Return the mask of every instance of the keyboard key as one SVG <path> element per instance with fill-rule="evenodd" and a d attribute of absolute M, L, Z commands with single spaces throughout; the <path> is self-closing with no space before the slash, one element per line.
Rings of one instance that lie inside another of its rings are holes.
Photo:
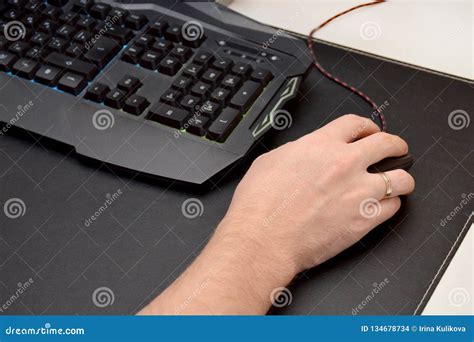
<path fill-rule="evenodd" d="M 148 51 L 140 58 L 139 62 L 141 66 L 148 69 L 155 70 L 158 68 L 160 60 L 162 59 L 162 55 L 158 52 L 152 51 Z"/>
<path fill-rule="evenodd" d="M 44 8 L 44 9 L 42 12 L 43 16 L 47 17 L 52 20 L 55 21 L 57 20 L 62 12 L 58 9 L 54 7 L 48 6 Z"/>
<path fill-rule="evenodd" d="M 211 99 L 217 102 L 217 103 L 224 104 L 229 100 L 231 94 L 230 91 L 222 88 L 216 88 L 211 95 Z"/>
<path fill-rule="evenodd" d="M 123 25 L 127 16 L 130 14 L 129 11 L 128 11 L 124 9 L 114 8 L 109 12 L 109 16 L 113 22 L 114 22 L 118 25 Z"/>
<path fill-rule="evenodd" d="M 190 48 L 183 46 L 177 46 L 173 48 L 173 49 L 170 53 L 172 54 L 171 55 L 178 59 L 181 63 L 185 63 L 189 58 L 192 54 L 192 50 Z"/>
<path fill-rule="evenodd" d="M 198 82 L 192 87 L 191 92 L 194 95 L 201 98 L 201 99 L 207 96 L 211 90 L 211 86 L 209 84 L 201 83 L 203 82 Z"/>
<path fill-rule="evenodd" d="M 49 42 L 48 46 L 49 48 L 58 52 L 60 52 L 64 51 L 69 43 L 65 40 L 61 38 L 53 37 Z"/>
<path fill-rule="evenodd" d="M 86 99 L 99 103 L 103 102 L 105 98 L 105 96 L 109 93 L 110 89 L 107 85 L 100 83 L 96 82 L 98 83 L 95 83 L 90 87 L 88 89 L 85 96 Z"/>
<path fill-rule="evenodd" d="M 171 105 L 175 105 L 181 96 L 183 94 L 178 91 L 170 89 L 170 90 L 167 91 L 161 96 L 160 101 Z"/>
<path fill-rule="evenodd" d="M 197 109 L 198 109 L 198 105 L 200 101 L 201 100 L 197 97 L 191 95 L 187 95 L 183 97 L 183 98 L 180 102 L 180 106 L 183 108 L 190 110 L 188 111 L 193 111 Z"/>
<path fill-rule="evenodd" d="M 229 75 L 225 76 L 221 83 L 224 87 L 231 90 L 231 91 L 235 91 L 239 86 L 241 82 L 241 78 L 237 76 L 233 75 Z"/>
<path fill-rule="evenodd" d="M 74 95 L 78 95 L 85 87 L 87 84 L 86 79 L 82 76 L 72 73 L 68 72 L 63 75 L 59 81 L 58 85 L 58 89 L 65 91 Z"/>
<path fill-rule="evenodd" d="M 148 119 L 179 129 L 183 127 L 189 114 L 190 113 L 185 110 L 161 103 L 157 103 L 150 109 Z"/>
<path fill-rule="evenodd" d="M 212 140 L 215 140 L 219 142 L 223 142 L 239 122 L 241 118 L 240 112 L 235 109 L 227 107 L 223 111 L 215 121 L 209 126 L 207 137 Z"/>
<path fill-rule="evenodd" d="M 122 45 L 126 44 L 127 43 L 132 39 L 134 35 L 132 31 L 129 29 L 116 26 L 108 26 L 105 35 L 112 38 L 117 41 Z"/>
<path fill-rule="evenodd" d="M 13 54 L 8 52 L 2 51 L 0 51 L 0 71 L 4 71 L 7 72 L 11 71 L 11 68 L 16 61 L 17 57 Z"/>
<path fill-rule="evenodd" d="M 30 12 L 39 13 L 44 9 L 45 5 L 44 3 L 40 2 L 28 2 L 24 7 L 26 11 Z M 0 9 L 0 13 L 2 12 Z M 1 8 L 1 4 L 0 6 Z"/>
<path fill-rule="evenodd" d="M 43 49 L 37 46 L 32 48 L 26 53 L 26 58 L 37 60 L 42 60 L 48 53 L 47 49 L 45 48 Z"/>
<path fill-rule="evenodd" d="M 120 49 L 120 47 L 115 40 L 105 37 L 100 37 L 89 49 L 84 56 L 85 59 L 95 64 L 101 68 L 106 64 L 117 54 Z"/>
<path fill-rule="evenodd" d="M 233 65 L 233 61 L 231 59 L 225 58 L 220 58 L 218 59 L 217 59 L 213 62 L 212 67 L 223 72 L 227 72 L 232 66 Z"/>
<path fill-rule="evenodd" d="M 156 37 L 157 36 L 163 36 L 165 31 L 168 27 L 169 26 L 167 21 L 165 20 L 158 20 L 150 27 L 147 33 L 152 35 Z"/>
<path fill-rule="evenodd" d="M 144 48 L 140 46 L 132 46 L 126 50 L 122 57 L 122 60 L 132 64 L 138 64 L 139 60 L 139 57 L 144 50 Z"/>
<path fill-rule="evenodd" d="M 20 57 L 26 56 L 25 55 L 30 48 L 30 45 L 27 43 L 21 41 L 17 41 L 10 45 L 9 49 L 8 50 L 13 53 Z"/>
<path fill-rule="evenodd" d="M 137 45 L 139 45 L 145 47 L 149 47 L 152 43 L 154 39 L 151 35 L 144 35 L 140 37 L 135 41 L 136 46 Z"/>
<path fill-rule="evenodd" d="M 93 64 L 76 59 L 70 57 L 56 52 L 53 52 L 45 58 L 45 62 L 52 65 L 71 72 L 83 75 L 89 80 L 95 77 L 97 73 L 97 68 Z"/>
<path fill-rule="evenodd" d="M 202 66 L 193 63 L 186 66 L 185 67 L 183 71 L 183 74 L 194 79 L 198 79 L 202 73 L 202 72 L 204 68 Z"/>
<path fill-rule="evenodd" d="M 56 31 L 56 35 L 61 36 L 59 37 L 63 38 L 67 40 L 70 40 L 73 36 L 76 31 L 75 28 L 69 25 L 63 25 Z"/>
<path fill-rule="evenodd" d="M 32 28 L 34 28 L 38 23 L 40 20 L 40 16 L 36 14 L 33 13 L 25 15 L 22 19 L 22 21 L 27 27 Z"/>
<path fill-rule="evenodd" d="M 243 85 L 234 96 L 231 100 L 230 105 L 238 109 L 243 112 L 247 111 L 263 90 L 261 84 L 251 81 L 246 81 Z"/>
<path fill-rule="evenodd" d="M 158 69 L 161 73 L 172 76 L 176 74 L 177 72 L 181 67 L 181 65 L 178 60 L 175 59 L 171 57 L 165 57 L 161 62 L 158 67 Z"/>
<path fill-rule="evenodd" d="M 64 13 L 59 16 L 59 22 L 64 23 L 62 24 L 67 24 L 72 26 L 79 18 L 77 14 L 73 12 L 67 12 L 69 13 Z"/>
<path fill-rule="evenodd" d="M 45 33 L 50 34 L 50 35 L 54 33 L 55 29 L 59 26 L 53 21 L 48 19 L 41 22 L 38 27 L 38 30 Z"/>
<path fill-rule="evenodd" d="M 76 58 L 80 57 L 84 53 L 84 49 L 81 45 L 72 43 L 66 50 L 65 53 L 69 56 L 75 57 Z"/>
<path fill-rule="evenodd" d="M 85 13 L 89 11 L 94 2 L 94 0 L 74 0 L 73 3 L 72 11 L 79 13 Z"/>
<path fill-rule="evenodd" d="M 200 136 L 205 136 L 207 132 L 206 133 L 205 127 L 209 121 L 210 119 L 207 117 L 194 115 L 188 122 L 188 126 L 186 129 L 186 131 L 192 134 Z"/>
<path fill-rule="evenodd" d="M 22 13 L 20 11 L 13 9 L 10 10 L 4 13 L 4 16 L 8 21 L 13 20 L 17 20 L 21 17 Z"/>
<path fill-rule="evenodd" d="M 107 4 L 103 3 L 97 3 L 91 7 L 89 11 L 89 14 L 93 17 L 97 19 L 103 20 L 106 19 L 107 15 L 111 9 L 111 6 Z"/>
<path fill-rule="evenodd" d="M 194 58 L 193 62 L 199 64 L 207 66 L 208 64 L 212 62 L 214 58 L 212 54 L 209 52 L 199 51 Z"/>
<path fill-rule="evenodd" d="M 123 107 L 123 110 L 131 114 L 138 115 L 139 115 L 148 107 L 150 103 L 147 100 L 147 99 L 141 96 L 134 94 L 127 99 Z"/>
<path fill-rule="evenodd" d="M 126 93 L 118 88 L 113 88 L 106 96 L 104 102 L 107 106 L 118 109 L 122 108 L 124 102 L 126 97 Z"/>
<path fill-rule="evenodd" d="M 74 35 L 73 40 L 82 44 L 85 44 L 89 42 L 92 37 L 92 34 L 84 30 L 81 30 Z"/>
<path fill-rule="evenodd" d="M 181 42 L 181 37 L 182 39 L 181 32 L 181 26 L 179 25 L 173 24 L 168 27 L 164 33 L 165 38 L 177 43 L 177 42 Z"/>
<path fill-rule="evenodd" d="M 78 29 L 83 29 L 87 31 L 92 31 L 97 25 L 97 21 L 94 19 L 90 17 L 81 17 L 76 23 L 76 27 L 80 28 Z"/>
<path fill-rule="evenodd" d="M 241 63 L 236 63 L 232 68 L 232 72 L 242 77 L 246 77 L 252 70 L 252 68 L 249 64 Z"/>
<path fill-rule="evenodd" d="M 179 76 L 173 81 L 172 86 L 174 88 L 181 91 L 182 92 L 186 92 L 192 83 L 192 80 L 189 78 L 183 76 Z"/>
<path fill-rule="evenodd" d="M 173 48 L 173 44 L 171 42 L 167 41 L 163 41 L 159 40 L 161 41 L 155 41 L 151 47 L 154 50 L 161 52 L 161 53 L 165 54 Z"/>
<path fill-rule="evenodd" d="M 125 25 L 129 28 L 135 30 L 140 30 L 147 24 L 148 20 L 145 15 L 130 14 L 126 19 L 125 21 Z"/>
<path fill-rule="evenodd" d="M 221 77 L 222 73 L 216 70 L 212 69 L 208 69 L 203 75 L 201 79 L 202 79 L 202 81 L 210 84 L 213 86 L 215 86 L 218 82 L 218 81 Z"/>
<path fill-rule="evenodd" d="M 40 32 L 34 33 L 30 40 L 30 42 L 34 45 L 43 45 L 50 39 L 50 35 Z"/>
<path fill-rule="evenodd" d="M 264 86 L 266 86 L 273 78 L 273 76 L 271 72 L 265 69 L 257 68 L 252 73 L 250 77 L 251 79 L 252 80 L 262 84 Z"/>
<path fill-rule="evenodd" d="M 128 75 L 124 76 L 118 83 L 118 88 L 124 91 L 128 94 L 135 92 L 136 90 L 142 86 L 142 84 L 139 79 L 136 78 Z"/>
<path fill-rule="evenodd" d="M 56 86 L 58 80 L 61 73 L 59 69 L 58 68 L 42 65 L 36 73 L 35 76 L 35 81 L 52 87 Z"/>
<path fill-rule="evenodd" d="M 220 105 L 214 102 L 209 101 L 205 101 L 201 106 L 199 110 L 202 114 L 203 115 L 211 118 L 215 118 L 218 114 L 220 109 Z"/>

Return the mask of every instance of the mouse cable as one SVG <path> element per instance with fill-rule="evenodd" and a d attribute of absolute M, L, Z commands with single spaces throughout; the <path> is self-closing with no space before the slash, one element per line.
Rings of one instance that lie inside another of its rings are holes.
<path fill-rule="evenodd" d="M 312 30 L 308 36 L 307 42 L 308 48 L 312 57 L 314 66 L 326 77 L 354 93 L 360 97 L 365 101 L 371 105 L 374 110 L 374 115 L 378 116 L 381 124 L 381 128 L 383 132 L 387 132 L 387 126 L 386 122 L 385 117 L 380 109 L 375 102 L 367 95 L 358 89 L 350 85 L 336 77 L 327 71 L 317 60 L 315 51 L 314 46 L 313 37 L 316 32 L 328 24 L 332 21 L 341 16 L 348 13 L 360 8 L 378 4 L 385 2 L 385 0 L 375 0 L 375 1 L 358 5 L 351 8 L 335 15 L 324 22 L 317 27 Z"/>

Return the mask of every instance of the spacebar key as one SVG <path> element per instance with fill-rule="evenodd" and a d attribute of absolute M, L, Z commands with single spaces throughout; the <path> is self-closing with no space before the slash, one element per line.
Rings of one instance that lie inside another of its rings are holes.
<path fill-rule="evenodd" d="M 60 68 L 65 69 L 74 73 L 83 75 L 89 80 L 93 79 L 96 75 L 98 71 L 96 67 L 93 64 L 76 59 L 56 52 L 52 52 L 46 57 L 45 62 L 52 65 Z"/>

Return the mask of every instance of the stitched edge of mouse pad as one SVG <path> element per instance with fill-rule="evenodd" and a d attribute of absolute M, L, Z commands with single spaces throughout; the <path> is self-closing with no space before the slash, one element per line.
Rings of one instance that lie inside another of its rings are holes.
<path fill-rule="evenodd" d="M 464 225 L 455 242 L 435 275 L 432 280 L 426 291 L 415 310 L 414 315 L 421 315 L 429 300 L 439 283 L 442 279 L 444 274 L 449 266 L 451 261 L 458 250 L 469 230 L 474 223 L 474 212 L 471 213 Z"/>

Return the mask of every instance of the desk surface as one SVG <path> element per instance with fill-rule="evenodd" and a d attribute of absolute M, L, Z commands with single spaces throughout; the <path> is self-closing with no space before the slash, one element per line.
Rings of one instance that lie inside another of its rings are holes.
<path fill-rule="evenodd" d="M 473 23 L 474 3 L 468 0 L 454 1 L 427 1 L 411 2 L 399 0 L 391 0 L 390 2 L 358 10 L 341 18 L 317 33 L 317 38 L 351 48 L 421 67 L 463 78 L 474 79 L 474 28 Z M 229 7 L 259 21 L 305 35 L 315 26 L 335 14 L 364 1 L 298 0 L 294 1 L 278 0 L 233 0 Z M 424 310 L 424 314 L 474 314 L 474 273 L 472 267 L 474 240 L 474 233 L 471 229 L 462 244 Z M 449 299 L 457 289 L 462 293 L 460 289 L 467 289 L 470 300 L 463 305 L 453 306 Z"/>

